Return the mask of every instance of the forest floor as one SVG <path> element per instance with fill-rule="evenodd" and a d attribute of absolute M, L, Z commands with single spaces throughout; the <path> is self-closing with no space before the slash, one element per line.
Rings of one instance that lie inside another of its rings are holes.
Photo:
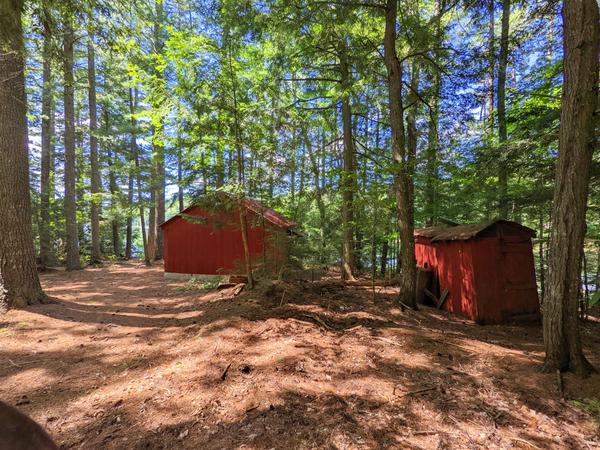
<path fill-rule="evenodd" d="M 186 288 L 186 283 L 163 279 L 162 267 L 147 268 L 134 262 L 70 273 L 58 272 L 41 275 L 44 288 L 58 303 L 11 311 L 0 319 L 0 399 L 17 406 L 41 423 L 64 449 L 310 449 L 440 448 L 497 449 L 600 448 L 598 424 L 581 406 L 600 408 L 600 374 L 583 381 L 569 374 L 563 377 L 564 398 L 559 394 L 556 374 L 539 373 L 543 355 L 541 331 L 539 326 L 480 326 L 431 308 L 402 311 L 393 300 L 396 288 L 377 287 L 375 299 L 370 287 L 344 287 L 335 282 L 285 284 L 273 289 L 260 288 L 234 297 L 231 290 L 205 292 Z M 582 330 L 587 356 L 600 369 L 600 322 L 587 322 Z"/>

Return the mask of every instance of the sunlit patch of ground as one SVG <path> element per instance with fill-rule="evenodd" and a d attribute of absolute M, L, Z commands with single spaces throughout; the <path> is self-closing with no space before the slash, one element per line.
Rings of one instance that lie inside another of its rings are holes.
<path fill-rule="evenodd" d="M 600 375 L 585 380 L 564 376 L 565 400 L 557 393 L 556 376 L 537 372 L 543 356 L 539 326 L 479 326 L 430 308 L 403 312 L 393 300 L 395 288 L 377 287 L 374 297 L 371 287 L 294 284 L 269 293 L 260 288 L 233 298 L 230 293 L 180 290 L 181 283 L 163 279 L 161 267 L 148 268 L 132 262 L 70 273 L 60 272 L 42 276 L 44 288 L 60 302 L 8 313 L 0 319 L 0 398 L 24 410 L 45 426 L 63 448 L 107 449 L 336 448 L 499 448 L 597 448 L 600 444 L 597 425 L 589 414 L 574 406 L 572 399 L 600 399 Z M 586 323 L 583 333 L 588 358 L 600 369 L 600 323 Z"/>

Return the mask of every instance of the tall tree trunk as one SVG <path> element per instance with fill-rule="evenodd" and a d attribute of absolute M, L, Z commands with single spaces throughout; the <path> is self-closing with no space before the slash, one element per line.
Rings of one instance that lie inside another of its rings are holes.
<path fill-rule="evenodd" d="M 126 233 L 125 260 L 130 260 L 132 257 L 132 252 L 133 224 L 133 209 L 134 185 L 134 174 L 132 170 L 130 170 L 128 175 L 127 208 Z"/>
<path fill-rule="evenodd" d="M 148 225 L 147 248 L 147 252 L 150 262 L 156 261 L 157 249 L 157 222 L 156 195 L 156 191 L 151 185 L 150 191 L 150 203 L 148 217 Z M 151 183 L 152 185 L 153 180 L 151 175 Z M 151 170 L 155 169 L 153 167 Z"/>
<path fill-rule="evenodd" d="M 325 264 L 326 232 L 326 210 L 323 198 L 322 187 L 320 180 L 319 165 L 318 166 L 317 156 L 314 151 L 307 131 L 306 126 L 303 127 L 304 141 L 306 146 L 311 169 L 314 178 L 315 198 L 319 214 L 320 238 L 319 264 Z"/>
<path fill-rule="evenodd" d="M 488 0 L 489 29 L 488 44 L 488 58 L 489 62 L 488 71 L 488 79 L 487 118 L 488 122 L 487 127 L 488 138 L 492 136 L 494 132 L 494 115 L 495 93 L 494 85 L 495 77 L 496 51 L 495 53 L 495 0 Z"/>
<path fill-rule="evenodd" d="M 64 156 L 65 160 L 64 181 L 65 192 L 64 203 L 64 210 L 66 229 L 66 270 L 76 270 L 81 268 L 79 248 L 78 228 L 76 214 L 76 165 L 75 132 L 74 91 L 73 58 L 74 34 L 72 22 L 73 20 L 69 12 L 64 12 L 63 60 L 64 82 L 64 118 L 65 122 L 64 139 Z"/>
<path fill-rule="evenodd" d="M 39 236 L 40 244 L 40 261 L 43 268 L 55 264 L 56 260 L 52 247 L 50 228 L 50 200 L 52 187 L 50 178 L 53 168 L 51 164 L 53 151 L 53 136 L 54 132 L 53 125 L 54 101 L 53 92 L 54 85 L 51 65 L 52 51 L 52 35 L 48 17 L 44 14 L 42 18 L 43 34 L 43 71 L 42 80 L 43 84 L 42 101 L 41 145 L 40 204 Z"/>
<path fill-rule="evenodd" d="M 506 99 L 506 81 L 509 45 L 509 36 L 510 14 L 511 0 L 502 0 L 501 38 L 500 43 L 499 65 L 498 72 L 497 105 L 498 111 L 498 132 L 500 149 L 501 153 L 499 159 L 499 175 L 498 194 L 499 216 L 507 219 L 509 206 L 508 197 L 508 178 L 507 149 Z"/>
<path fill-rule="evenodd" d="M 117 155 L 112 149 L 112 142 L 108 141 L 106 148 L 106 152 L 110 194 L 111 228 L 113 255 L 118 258 L 121 257 L 120 229 L 119 214 L 120 195 L 116 175 L 115 167 Z M 103 109 L 104 124 L 106 136 L 110 136 L 111 132 L 110 117 L 110 113 L 106 105 Z"/>
<path fill-rule="evenodd" d="M 539 224 L 539 230 L 538 235 L 539 243 L 538 248 L 539 252 L 538 255 L 540 271 L 539 270 L 540 290 L 540 303 L 543 305 L 545 297 L 546 276 L 546 272 L 544 252 L 544 216 L 543 205 L 540 205 Z M 540 179 L 540 184 L 543 188 L 543 179 Z"/>
<path fill-rule="evenodd" d="M 177 173 L 178 195 L 178 201 L 179 211 L 183 211 L 184 207 L 184 201 L 183 178 L 183 157 L 182 153 L 183 151 L 181 143 L 180 132 L 178 127 L 177 146 Z M 206 189 L 206 183 L 204 183 L 204 189 Z M 204 169 L 204 162 L 202 166 Z"/>
<path fill-rule="evenodd" d="M 600 242 L 597 241 L 596 244 L 597 249 L 596 250 L 597 254 L 596 259 L 597 257 L 596 264 L 595 285 L 595 291 L 596 291 L 600 290 Z"/>
<path fill-rule="evenodd" d="M 353 204 L 355 187 L 354 146 L 352 131 L 352 121 L 349 90 L 350 86 L 350 77 L 347 59 L 346 43 L 341 41 L 338 53 L 339 59 L 339 67 L 341 78 L 342 96 L 341 100 L 342 106 L 343 144 L 343 169 L 341 179 L 342 201 L 342 232 L 343 236 L 342 249 L 342 277 L 346 280 L 354 280 L 355 265 L 354 250 L 354 208 Z"/>
<path fill-rule="evenodd" d="M 31 222 L 31 205 L 29 187 L 28 147 L 27 124 L 27 110 L 25 89 L 23 32 L 21 18 L 23 3 L 19 0 L 0 0 L 0 80 L 0 197 L 2 204 L 0 211 L 0 313 L 12 307 L 20 307 L 45 301 L 46 298 L 42 291 L 37 274 Z"/>
<path fill-rule="evenodd" d="M 547 294 L 544 306 L 544 322 L 543 326 L 546 355 L 544 366 L 544 371 L 569 370 L 584 375 L 588 374 L 592 368 L 583 354 L 578 324 L 578 299 L 581 282 L 581 257 L 584 239 L 590 166 L 595 142 L 593 119 L 594 111 L 598 104 L 598 53 L 600 49 L 600 18 L 596 0 L 564 0 L 563 7 L 564 46 L 564 79 L 559 137 L 559 153 L 557 161 L 551 232 Z"/>
<path fill-rule="evenodd" d="M 424 204 L 426 226 L 431 226 L 437 223 L 436 195 L 438 176 L 439 128 L 439 109 L 441 90 L 441 77 L 440 70 L 437 66 L 441 65 L 441 50 L 439 49 L 442 45 L 443 39 L 443 32 L 441 22 L 441 15 L 443 8 L 443 0 L 436 0 L 436 14 L 438 17 L 435 30 L 435 44 L 436 48 L 434 52 L 436 65 L 432 69 L 432 91 L 430 116 L 428 126 L 428 142 L 426 151 L 425 186 L 425 206 Z"/>
<path fill-rule="evenodd" d="M 216 152 L 215 156 L 216 162 L 216 188 L 221 188 L 224 186 L 225 178 L 225 161 L 224 152 L 225 150 L 223 145 L 221 144 L 214 147 Z"/>
<path fill-rule="evenodd" d="M 387 0 L 384 42 L 384 58 L 387 70 L 392 146 L 394 165 L 394 183 L 396 198 L 399 230 L 401 246 L 400 251 L 400 287 L 399 300 L 409 306 L 416 308 L 416 299 L 415 295 L 416 283 L 416 262 L 414 250 L 414 223 L 412 211 L 413 200 L 411 196 L 412 172 L 411 162 L 408 158 L 405 141 L 404 118 L 404 110 L 402 102 L 402 66 L 397 56 L 396 49 L 397 0 Z"/>
<path fill-rule="evenodd" d="M 156 116 L 152 128 L 152 163 L 151 184 L 151 202 L 148 229 L 148 250 L 152 261 L 161 259 L 163 255 L 163 243 L 162 230 L 160 226 L 165 220 L 165 187 L 164 121 L 163 111 L 166 107 L 164 95 L 164 73 L 155 67 L 153 75 L 155 79 L 150 102 Z M 155 0 L 155 14 L 153 26 L 153 38 L 154 54 L 157 59 L 162 58 L 164 51 L 164 32 L 163 28 L 164 14 L 164 0 Z"/>
<path fill-rule="evenodd" d="M 90 167 L 91 189 L 91 263 L 96 264 L 101 262 L 100 232 L 100 203 L 101 205 L 100 190 L 101 185 L 100 176 L 100 170 L 98 154 L 97 125 L 96 75 L 95 66 L 94 35 L 93 22 L 94 20 L 93 13 L 89 13 L 88 22 L 87 63 L 89 116 L 90 122 L 89 126 L 90 134 Z"/>
<path fill-rule="evenodd" d="M 128 179 L 127 192 L 127 205 L 126 234 L 125 253 L 124 257 L 126 261 L 132 259 L 133 243 L 133 216 L 134 184 L 135 172 L 134 168 L 135 164 L 135 157 L 132 149 L 130 145 Z M 131 132 L 134 132 L 133 127 Z"/>
<path fill-rule="evenodd" d="M 244 254 L 245 269 L 248 281 L 248 287 L 253 290 L 254 284 L 252 269 L 252 263 L 249 248 L 247 216 L 247 210 L 244 203 L 245 190 L 244 179 L 244 164 L 239 114 L 237 98 L 237 75 L 234 70 L 232 61 L 233 59 L 231 48 L 229 46 L 229 66 L 232 85 L 233 101 L 233 116 L 234 138 L 237 160 L 237 175 L 238 189 L 241 191 L 238 196 L 239 221 Z"/>
<path fill-rule="evenodd" d="M 416 159 L 418 140 L 418 132 L 416 124 L 418 109 L 420 77 L 420 68 L 418 62 L 414 61 L 411 68 L 410 92 L 406 99 L 411 106 L 407 114 L 407 159 L 409 167 L 414 167 Z M 411 176 L 409 180 L 409 198 L 414 200 L 414 177 Z M 414 224 L 414 204 L 411 200 L 410 217 L 410 222 Z"/>
<path fill-rule="evenodd" d="M 380 263 L 380 273 L 382 278 L 386 277 L 387 268 L 389 244 L 389 242 L 387 238 L 385 238 L 382 244 L 381 256 Z"/>
<path fill-rule="evenodd" d="M 153 145 L 156 155 L 155 161 L 156 167 L 155 167 L 157 179 L 155 199 L 156 201 L 156 252 L 155 259 L 162 259 L 163 255 L 163 234 L 160 226 L 165 220 L 165 158 L 164 135 L 164 125 L 162 117 L 158 128 L 158 141 L 153 140 Z M 164 14 L 164 0 L 156 0 L 155 42 L 156 52 L 162 56 L 164 52 L 164 32 L 163 28 Z M 161 88 L 164 88 L 164 73 L 160 71 L 157 75 L 161 81 Z M 162 101 L 161 108 L 165 108 L 164 97 L 162 94 L 160 97 Z"/>
<path fill-rule="evenodd" d="M 144 261 L 147 266 L 152 265 L 148 248 L 148 243 L 145 220 L 144 205 L 141 183 L 141 168 L 139 152 L 136 140 L 136 124 L 135 113 L 137 93 L 133 88 L 129 88 L 129 96 L 130 123 L 131 127 L 130 138 L 130 143 L 131 151 L 133 156 L 136 174 L 136 180 L 137 200 L 139 209 L 140 223 L 144 256 Z"/>

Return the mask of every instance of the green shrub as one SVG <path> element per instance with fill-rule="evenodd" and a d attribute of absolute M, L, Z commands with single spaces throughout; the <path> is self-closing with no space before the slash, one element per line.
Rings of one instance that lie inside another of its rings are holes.
<path fill-rule="evenodd" d="M 590 399 L 586 398 L 586 399 L 577 400 L 573 400 L 572 403 L 574 406 L 586 412 L 591 415 L 594 420 L 600 425 L 600 400 L 596 399 Z"/>

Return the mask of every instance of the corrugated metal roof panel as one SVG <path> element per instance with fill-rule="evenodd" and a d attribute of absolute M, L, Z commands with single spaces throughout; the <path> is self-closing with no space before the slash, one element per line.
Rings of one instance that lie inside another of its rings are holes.
<path fill-rule="evenodd" d="M 246 197 L 243 200 L 244 204 L 248 210 L 252 211 L 274 225 L 287 230 L 293 228 L 297 223 L 291 220 L 271 209 L 263 205 L 260 201 Z M 160 225 L 161 227 L 165 225 L 181 215 L 187 213 L 192 207 L 200 205 L 193 204 L 179 213 L 170 218 Z M 226 199 L 228 201 L 237 201 L 237 197 L 232 194 L 224 192 L 219 192 L 215 195 L 219 195 L 222 199 Z"/>
<path fill-rule="evenodd" d="M 524 226 L 516 222 L 500 219 L 488 222 L 472 224 L 468 224 L 446 227 L 433 227 L 415 230 L 414 236 L 424 237 L 429 238 L 433 241 L 466 240 L 477 237 L 485 231 L 492 227 L 499 225 L 506 226 L 514 229 L 521 233 L 534 237 L 536 233 L 533 229 Z"/>

